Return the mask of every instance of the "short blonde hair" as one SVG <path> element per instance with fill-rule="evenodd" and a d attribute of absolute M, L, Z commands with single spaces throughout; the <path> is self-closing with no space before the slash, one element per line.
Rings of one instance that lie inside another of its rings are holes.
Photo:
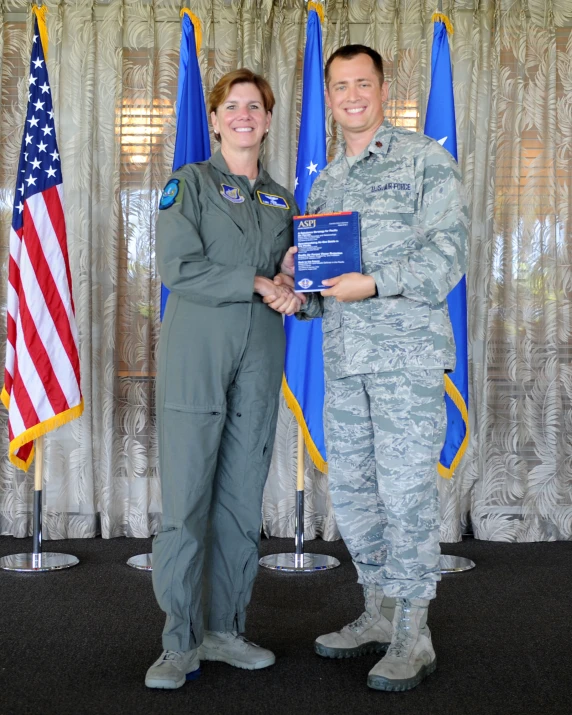
<path fill-rule="evenodd" d="M 275 97 L 270 85 L 266 79 L 247 68 L 241 68 L 226 74 L 220 79 L 210 93 L 208 100 L 208 107 L 209 115 L 216 112 L 219 106 L 225 101 L 229 94 L 232 87 L 237 84 L 250 83 L 255 85 L 259 91 L 261 95 L 265 111 L 272 113 L 275 102 Z M 214 133 L 215 139 L 220 142 L 220 135 Z"/>

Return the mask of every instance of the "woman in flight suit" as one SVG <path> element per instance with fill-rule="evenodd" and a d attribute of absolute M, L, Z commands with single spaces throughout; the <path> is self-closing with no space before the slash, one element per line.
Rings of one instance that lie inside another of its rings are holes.
<path fill-rule="evenodd" d="M 222 77 L 209 96 L 209 113 L 220 148 L 207 162 L 186 165 L 172 175 L 163 192 L 156 234 L 156 259 L 161 279 L 170 292 L 160 335 L 156 399 L 163 509 L 162 527 L 153 544 L 153 582 L 156 599 L 166 615 L 162 655 L 147 671 L 147 687 L 174 689 L 198 674 L 200 660 L 219 660 L 248 670 L 273 665 L 274 654 L 243 639 L 245 616 L 257 570 L 263 489 L 269 468 L 274 437 L 285 344 L 281 313 L 293 314 L 301 302 L 289 287 L 272 283 L 293 240 L 292 217 L 298 212 L 292 195 L 271 179 L 258 161 L 261 144 L 269 128 L 275 98 L 265 79 L 244 68 Z"/>

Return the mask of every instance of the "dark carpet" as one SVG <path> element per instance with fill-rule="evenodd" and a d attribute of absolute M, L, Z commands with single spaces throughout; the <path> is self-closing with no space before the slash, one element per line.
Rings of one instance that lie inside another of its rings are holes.
<path fill-rule="evenodd" d="M 366 675 L 379 656 L 342 660 L 325 660 L 313 654 L 312 644 L 315 636 L 338 628 L 361 613 L 363 603 L 353 567 L 342 543 L 308 542 L 305 550 L 333 554 L 343 562 L 339 569 L 308 575 L 291 575 L 260 570 L 249 612 L 246 636 L 276 652 L 277 664 L 270 669 L 248 672 L 217 663 L 204 663 L 202 677 L 176 691 L 151 691 L 144 687 L 145 670 L 161 652 L 160 635 L 164 618 L 153 598 L 150 574 L 130 569 L 125 562 L 130 556 L 150 550 L 150 540 L 96 539 L 44 543 L 44 550 L 72 553 L 79 557 L 80 565 L 66 571 L 39 574 L 20 574 L 0 571 L 0 715 L 196 715 L 298 715 L 371 713 L 425 715 L 572 714 L 572 542 L 509 544 L 465 540 L 462 544 L 445 545 L 443 552 L 471 557 L 478 565 L 472 572 L 445 576 L 429 616 L 439 666 L 437 672 L 412 692 L 388 694 L 367 689 Z M 0 536 L 0 555 L 31 551 L 31 541 Z M 293 550 L 293 540 L 262 540 L 262 554 Z"/>

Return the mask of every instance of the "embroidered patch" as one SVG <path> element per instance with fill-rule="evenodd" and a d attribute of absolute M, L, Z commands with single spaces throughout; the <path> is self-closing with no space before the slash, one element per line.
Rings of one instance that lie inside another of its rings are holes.
<path fill-rule="evenodd" d="M 170 207 L 174 204 L 179 192 L 179 179 L 171 179 L 167 184 L 163 190 L 159 205 L 160 210 L 166 209 Z"/>
<path fill-rule="evenodd" d="M 274 195 L 264 193 L 260 191 L 256 191 L 261 204 L 279 208 L 284 209 L 290 209 L 288 202 L 282 197 Z"/>
<path fill-rule="evenodd" d="M 241 203 L 245 201 L 245 197 L 241 195 L 238 187 L 234 187 L 229 185 L 221 184 L 221 189 L 220 194 L 224 197 L 230 201 L 234 203 Z"/>

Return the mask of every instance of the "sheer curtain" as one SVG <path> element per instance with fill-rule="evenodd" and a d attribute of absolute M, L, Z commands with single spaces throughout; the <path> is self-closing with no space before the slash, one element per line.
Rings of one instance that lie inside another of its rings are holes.
<path fill-rule="evenodd" d="M 275 179 L 293 188 L 306 13 L 304 0 L 203 0 L 181 3 L 170 0 L 54 0 L 47 2 L 50 45 L 48 61 L 64 177 L 64 191 L 86 409 L 83 417 L 47 436 L 44 537 L 147 536 L 156 530 L 161 513 L 153 398 L 159 286 L 153 250 L 158 197 L 170 171 L 173 149 L 181 5 L 188 5 L 203 23 L 203 43 L 199 58 L 206 91 L 227 71 L 245 65 L 268 76 L 278 99 L 264 161 Z M 522 541 L 572 538 L 571 462 L 572 380 L 568 344 L 571 329 L 569 208 L 571 200 L 572 100 L 572 7 L 567 0 L 458 0 L 443 4 L 455 27 L 452 43 L 460 160 L 470 200 L 472 223 L 469 287 L 472 441 L 453 482 L 441 481 L 444 541 L 457 541 L 469 513 L 478 538 Z M 386 112 L 393 122 L 421 130 L 429 83 L 433 0 L 330 0 L 325 3 L 324 55 L 349 41 L 369 43 L 382 53 L 391 90 Z M 0 143 L 0 264 L 6 277 L 9 225 L 25 108 L 31 25 L 27 0 L 0 1 Z M 283 404 L 264 508 L 265 529 L 273 535 L 292 535 L 294 506 L 295 424 Z M 0 409 L 0 533 L 24 536 L 31 532 L 32 477 L 11 467 L 7 459 L 6 412 Z M 315 472 L 307 460 L 307 536 L 337 537 L 324 475 Z M 0 345 L 5 343 L 6 279 L 0 282 Z M 335 151 L 337 132 L 328 116 L 329 154 Z"/>

